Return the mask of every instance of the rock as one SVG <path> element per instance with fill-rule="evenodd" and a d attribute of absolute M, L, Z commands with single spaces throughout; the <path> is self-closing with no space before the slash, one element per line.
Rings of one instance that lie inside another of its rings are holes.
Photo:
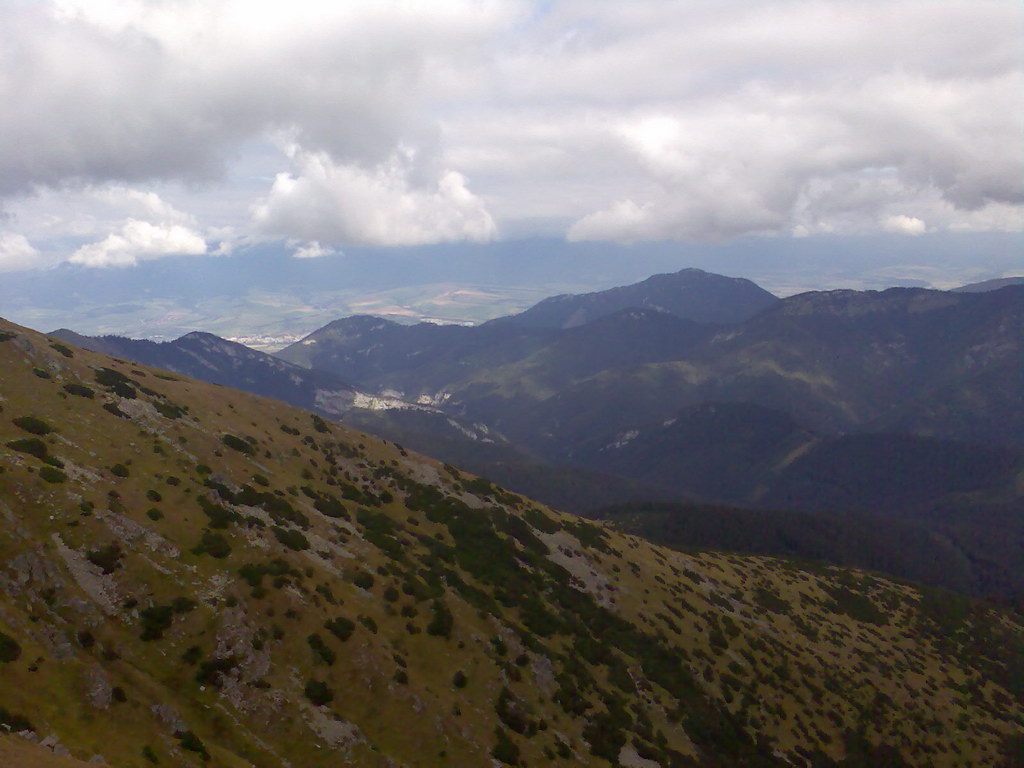
<path fill-rule="evenodd" d="M 91 705 L 101 710 L 107 710 L 112 704 L 112 687 L 108 677 L 102 668 L 98 665 L 90 668 L 85 674 L 86 695 Z"/>

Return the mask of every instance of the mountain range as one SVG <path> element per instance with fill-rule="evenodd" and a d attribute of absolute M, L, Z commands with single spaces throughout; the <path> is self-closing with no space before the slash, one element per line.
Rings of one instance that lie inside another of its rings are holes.
<path fill-rule="evenodd" d="M 206 335 L 192 334 L 162 345 L 108 337 L 88 339 L 62 331 L 54 334 L 80 345 L 290 402 L 433 455 L 565 509 L 599 517 L 608 504 L 662 501 L 819 513 L 884 516 L 923 531 L 936 552 L 951 545 L 962 575 L 934 582 L 1005 597 L 1024 592 L 1024 538 L 1020 537 L 1024 425 L 1024 285 L 958 292 L 907 289 L 815 292 L 778 300 L 749 282 L 686 269 L 611 291 L 545 300 L 527 312 L 475 326 L 401 325 L 379 318 L 356 316 L 334 321 L 272 357 Z M 897 574 L 929 582 L 935 573 L 922 554 Z M 974 518 L 986 520 L 984 535 L 969 532 Z M 876 567 L 867 555 L 852 564 Z M 994 541 L 998 556 L 983 555 Z"/>
<path fill-rule="evenodd" d="M 691 768 L 702 766 L 1010 766 L 1024 745 L 1024 616 L 1014 610 L 860 571 L 756 555 L 679 551 L 547 507 L 459 469 L 287 404 L 79 347 L 0 320 L 0 724 L 0 755 L 14 765 L 207 766 L 381 766 L 556 765 Z"/>

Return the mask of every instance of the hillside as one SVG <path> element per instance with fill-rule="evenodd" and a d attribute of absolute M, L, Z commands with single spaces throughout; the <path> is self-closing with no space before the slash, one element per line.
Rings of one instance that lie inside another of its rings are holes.
<path fill-rule="evenodd" d="M 1024 477 L 1024 456 L 1018 449 L 894 433 L 822 434 L 803 428 L 786 413 L 745 403 L 713 402 L 682 409 L 661 422 L 639 426 L 628 431 L 607 433 L 578 447 L 571 456 L 584 465 L 707 499 L 771 507 L 833 512 L 860 510 L 883 514 L 910 516 L 922 509 L 983 501 L 1018 502 Z"/>
<path fill-rule="evenodd" d="M 569 511 L 579 512 L 609 503 L 656 498 L 665 500 L 685 498 L 687 494 L 619 477 L 612 473 L 544 462 L 510 443 L 499 431 L 445 413 L 432 405 L 411 403 L 389 395 L 371 395 L 357 390 L 330 372 L 303 368 L 258 350 L 205 333 L 194 332 L 165 343 L 111 336 L 89 337 L 61 328 L 49 336 L 87 349 L 280 400 L 430 454 L 436 458 L 488 476 L 506 486 Z M 373 321 L 381 329 L 389 327 L 387 322 Z M 423 369 L 415 366 L 413 375 L 423 375 Z M 365 319 L 351 318 L 357 326 Z M 440 326 L 423 326 L 428 332 Z M 586 350 L 577 357 L 587 358 Z"/>
<path fill-rule="evenodd" d="M 545 508 L 449 467 L 279 403 L 67 346 L 5 323 L 0 326 L 0 517 L 0 676 L 0 716 L 10 728 L 88 761 L 98 755 L 110 765 L 415 766 L 504 764 L 664 766 L 877 765 L 978 766 L 1003 764 L 1024 733 L 1024 637 L 1019 618 L 975 603 L 839 568 L 807 570 L 774 558 L 677 552 Z"/>

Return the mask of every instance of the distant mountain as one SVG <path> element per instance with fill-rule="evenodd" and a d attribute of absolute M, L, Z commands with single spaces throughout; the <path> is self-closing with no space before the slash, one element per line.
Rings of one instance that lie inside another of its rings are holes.
<path fill-rule="evenodd" d="M 951 290 L 957 292 L 970 292 L 974 293 L 991 291 L 1013 285 L 1019 285 L 1024 284 L 1024 276 L 1016 276 L 1012 277 L 997 278 L 965 285 Z"/>
<path fill-rule="evenodd" d="M 572 328 L 587 324 L 601 317 L 629 308 L 649 308 L 698 322 L 723 324 L 740 322 L 776 304 L 779 299 L 747 279 L 726 277 L 690 267 L 671 274 L 658 274 L 634 284 L 586 294 L 565 294 L 545 299 L 522 313 L 493 322 L 511 322 L 529 327 Z"/>
<path fill-rule="evenodd" d="M 839 291 L 796 295 L 746 322 L 718 331 L 678 359 L 635 366 L 611 367 L 511 413 L 490 402 L 494 418 L 475 406 L 473 390 L 451 391 L 445 407 L 486 422 L 503 414 L 506 434 L 548 457 L 572 450 L 573 446 L 609 433 L 671 418 L 679 409 L 708 402 L 742 402 L 786 412 L 814 431 L 828 434 L 855 431 L 901 432 L 981 443 L 1024 444 L 1024 285 L 978 294 L 895 288 L 882 292 Z"/>
<path fill-rule="evenodd" d="M 472 327 L 423 323 L 409 326 L 374 317 L 360 315 L 334 321 L 277 353 L 277 358 L 316 370 L 328 371 L 364 386 L 387 380 L 388 388 L 399 391 L 434 391 L 456 377 L 466 378 L 478 371 L 505 364 L 539 349 L 557 336 L 557 331 L 490 324 Z M 409 382 L 416 382 L 415 388 L 408 386 Z"/>
<path fill-rule="evenodd" d="M 281 353 L 287 360 L 331 372 L 367 391 L 430 405 L 463 423 L 486 425 L 520 452 L 552 465 L 579 465 L 662 489 L 735 502 L 818 509 L 866 509 L 877 503 L 891 511 L 946 501 L 962 493 L 928 470 L 929 457 L 977 469 L 975 497 L 1002 498 L 1006 474 L 988 475 L 973 455 L 1005 469 L 1007 452 L 974 446 L 1024 447 L 1024 285 L 980 293 L 962 293 L 906 288 L 877 291 L 827 291 L 790 296 L 742 322 L 727 326 L 698 323 L 652 308 L 620 310 L 573 328 L 539 328 L 507 318 L 476 327 L 402 326 L 363 316 L 336 321 Z M 448 455 L 476 457 L 475 471 L 489 473 L 486 454 L 466 445 Z M 897 465 L 917 479 L 903 490 L 890 483 Z M 829 478 L 825 457 L 838 458 L 845 474 Z M 872 500 L 868 489 L 879 482 L 891 490 Z M 425 447 L 430 442 L 421 422 L 413 431 Z M 635 430 L 643 435 L 631 448 L 624 437 Z M 800 461 L 785 460 L 798 447 Z M 875 433 L 859 442 L 854 433 Z M 606 449 L 623 440 L 622 450 Z"/>
<path fill-rule="evenodd" d="M 129 339 L 115 336 L 87 337 L 66 329 L 58 329 L 50 335 L 81 347 L 201 379 L 212 383 L 244 390 L 267 397 L 272 397 L 331 416 L 339 416 L 366 399 L 361 392 L 329 372 L 304 369 L 267 354 L 207 333 L 192 332 L 168 343 Z"/>

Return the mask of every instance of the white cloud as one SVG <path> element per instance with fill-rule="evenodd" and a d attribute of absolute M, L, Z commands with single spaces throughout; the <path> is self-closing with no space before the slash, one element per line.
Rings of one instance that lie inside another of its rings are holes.
<path fill-rule="evenodd" d="M 119 232 L 108 235 L 104 240 L 80 247 L 69 258 L 69 262 L 92 267 L 112 267 L 135 266 L 140 261 L 175 255 L 200 255 L 207 251 L 206 242 L 199 234 L 181 225 L 157 225 L 129 218 Z"/>
<path fill-rule="evenodd" d="M 419 117 L 426 97 L 457 91 L 487 41 L 519 12 L 515 4 L 474 0 L 455 0 L 419 5 L 396 0 L 273 3 L 238 0 L 155 2 L 140 0 L 112 3 L 83 0 L 76 2 L 8 4 L 0 5 L 0 22 L 7 43 L 0 54 L 0 102 L 20 108 L 2 110 L 0 120 L 0 193 L 20 193 L 37 184 L 58 184 L 70 180 L 217 179 L 242 142 L 283 128 L 308 147 L 330 152 L 337 161 L 378 162 L 388 157 L 400 140 L 433 141 L 434 121 Z"/>
<path fill-rule="evenodd" d="M 333 249 L 326 248 L 316 241 L 311 241 L 295 248 L 291 255 L 293 258 L 302 259 L 320 258 L 336 254 Z"/>
<path fill-rule="evenodd" d="M 501 233 L 566 233 L 570 239 L 721 239 L 747 234 L 877 233 L 898 215 L 927 222 L 928 232 L 1021 229 L 1024 204 L 1019 138 L 1024 128 L 1024 75 L 1019 57 L 1020 5 L 1004 0 L 816 0 L 633 0 L 627 3 L 592 0 L 451 0 L 423 5 L 396 0 L 252 2 L 241 0 L 54 0 L 36 3 L 0 3 L 0 101 L 15 108 L 0 110 L 0 196 L 30 240 L 43 243 L 21 223 L 51 215 L 48 232 L 80 238 L 119 232 L 126 217 L 204 234 L 230 230 L 236 240 L 267 235 L 300 242 L 406 244 L 495 237 Z M 104 194 L 120 217 L 93 210 Z M 265 149 L 284 136 L 291 154 Z M 67 191 L 92 189 L 93 200 Z"/>
<path fill-rule="evenodd" d="M 901 215 L 887 216 L 882 222 L 882 226 L 885 231 L 898 234 L 910 235 L 914 236 L 924 234 L 927 230 L 925 222 L 918 218 Z"/>
<path fill-rule="evenodd" d="M 297 150 L 293 151 L 299 174 L 278 173 L 267 197 L 254 209 L 254 219 L 259 230 L 267 234 L 335 244 L 412 245 L 459 240 L 485 241 L 495 237 L 495 225 L 482 201 L 467 189 L 465 179 L 455 171 L 442 171 L 432 187 L 416 187 L 411 179 L 416 173 L 412 156 L 396 153 L 389 161 L 370 170 L 333 163 L 327 154 Z"/>
<path fill-rule="evenodd" d="M 39 251 L 30 243 L 26 237 L 18 233 L 0 232 L 0 272 L 23 270 L 43 265 L 44 261 Z"/>

